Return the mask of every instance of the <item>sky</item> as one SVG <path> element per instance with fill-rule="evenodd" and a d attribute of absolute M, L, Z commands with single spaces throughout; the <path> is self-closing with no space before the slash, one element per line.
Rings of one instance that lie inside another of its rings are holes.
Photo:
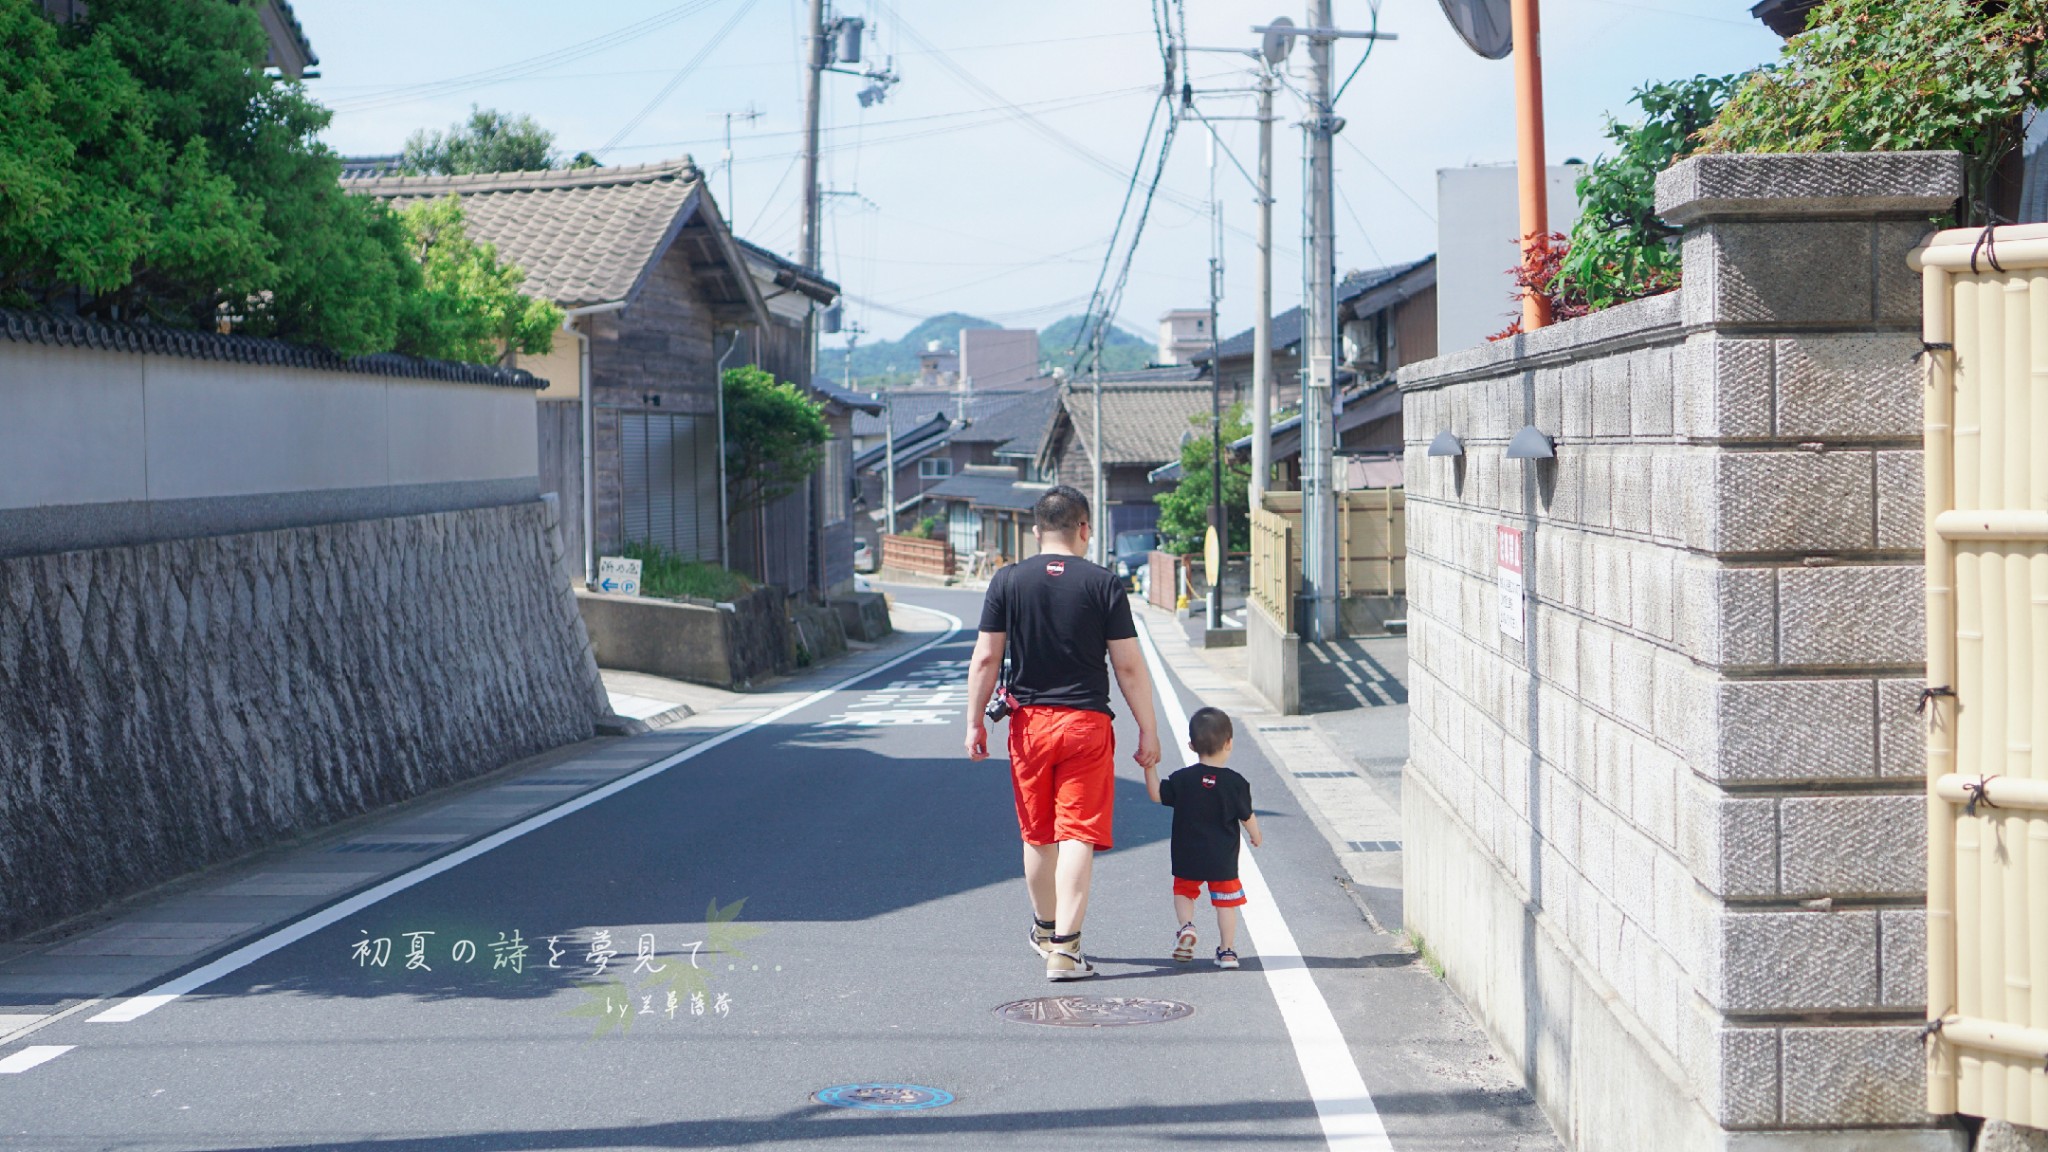
<path fill-rule="evenodd" d="M 876 338 L 894 338 L 933 313 L 962 310 L 1011 327 L 1041 327 L 1087 306 L 1163 74 L 1147 4 L 1134 0 L 1034 0 L 1030 4 L 837 0 L 837 14 L 868 20 L 867 64 L 892 62 L 900 81 L 880 104 L 859 107 L 860 77 L 828 74 L 824 82 L 825 271 L 844 287 L 848 316 Z M 448 127 L 477 105 L 530 114 L 555 133 L 565 154 L 588 149 L 612 165 L 694 156 L 739 235 L 789 255 L 799 246 L 803 0 L 435 0 L 293 0 L 321 65 L 309 91 L 336 112 L 325 139 L 345 155 L 396 152 L 414 129 Z M 1436 171 L 1514 159 L 1511 65 L 1474 56 L 1447 24 L 1437 0 L 1379 0 L 1378 27 L 1399 37 L 1376 45 L 1337 107 L 1346 124 L 1336 143 L 1339 272 L 1415 260 L 1436 250 Z M 1751 0 L 1548 0 L 1542 12 L 1548 147 L 1552 162 L 1601 154 L 1608 114 L 1630 118 L 1629 95 L 1642 83 L 1744 70 L 1776 57 L 1780 42 L 1746 12 Z M 1118 319 L 1149 339 L 1165 310 L 1206 305 L 1212 178 L 1208 128 L 1183 121 L 1133 266 Z M 1256 172 L 1256 124 L 1217 119 L 1214 188 L 1224 221 L 1222 332 L 1249 327 L 1256 300 L 1254 189 L 1237 167 Z M 1301 301 L 1301 101 L 1283 89 L 1275 132 L 1275 311 Z M 1185 0 L 1188 43 L 1201 47 L 1253 48 L 1252 26 L 1283 14 L 1306 21 L 1274 0 Z M 1250 116 L 1250 63 L 1228 53 L 1197 53 L 1192 68 L 1206 116 Z M 1374 19 L 1369 0 L 1335 0 L 1338 26 L 1363 29 Z M 1340 76 L 1360 60 L 1363 41 L 1336 47 Z M 724 164 L 726 112 L 760 114 L 732 124 L 732 164 Z M 1289 61 L 1292 87 L 1306 89 L 1306 51 Z"/>

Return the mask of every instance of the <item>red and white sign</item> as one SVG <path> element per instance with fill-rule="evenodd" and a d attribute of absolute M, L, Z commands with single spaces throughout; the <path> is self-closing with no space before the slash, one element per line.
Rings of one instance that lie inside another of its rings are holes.
<path fill-rule="evenodd" d="M 1525 640 L 1525 596 L 1523 531 L 1499 525 L 1497 529 L 1497 579 L 1499 627 L 1503 634 L 1517 641 Z"/>

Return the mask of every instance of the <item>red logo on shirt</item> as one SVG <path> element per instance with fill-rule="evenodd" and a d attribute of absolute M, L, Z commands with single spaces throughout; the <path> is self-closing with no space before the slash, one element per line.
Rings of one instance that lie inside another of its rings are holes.
<path fill-rule="evenodd" d="M 1216 786 L 1217 778 L 1212 775 L 1206 775 L 1202 777 L 1203 787 L 1212 788 Z"/>
<path fill-rule="evenodd" d="M 1063 575 L 1065 569 L 1065 565 L 1063 561 L 1054 561 L 1048 563 L 1046 567 L 1046 571 L 1049 576 L 1057 577 Z"/>

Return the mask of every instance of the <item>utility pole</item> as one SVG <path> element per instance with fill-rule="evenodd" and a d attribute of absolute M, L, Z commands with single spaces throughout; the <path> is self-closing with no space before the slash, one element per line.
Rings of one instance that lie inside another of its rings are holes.
<path fill-rule="evenodd" d="M 809 0 L 806 43 L 807 72 L 802 183 L 802 224 L 799 259 L 804 268 L 813 272 L 821 271 L 820 196 L 818 173 L 822 80 L 827 64 L 827 37 L 824 20 L 825 0 Z M 815 322 L 810 327 L 815 337 Z"/>
<path fill-rule="evenodd" d="M 1209 572 L 1205 627 L 1212 630 L 1222 628 L 1222 579 L 1228 553 L 1228 523 L 1223 501 L 1222 475 L 1226 465 L 1221 424 L 1220 344 L 1218 337 L 1218 316 L 1223 274 L 1221 209 L 1216 190 L 1216 156 L 1218 141 L 1213 129 L 1208 136 L 1212 255 L 1209 262 L 1209 297 L 1208 326 L 1210 337 L 1210 362 L 1212 411 L 1211 506 L 1209 512 L 1210 531 L 1216 538 L 1216 567 Z"/>
<path fill-rule="evenodd" d="M 1308 370 L 1303 383 L 1301 427 L 1301 474 L 1303 553 L 1303 596 L 1302 629 L 1312 641 L 1336 639 L 1338 558 L 1336 554 L 1336 511 L 1332 477 L 1334 461 L 1335 312 L 1333 139 L 1339 126 L 1331 105 L 1333 39 L 1327 33 L 1332 27 L 1331 0 L 1310 0 L 1307 11 L 1311 107 L 1309 111 L 1309 219 L 1311 238 L 1303 346 Z"/>
<path fill-rule="evenodd" d="M 896 467 L 894 441 L 893 404 L 893 388 L 884 388 L 883 392 L 884 402 L 885 469 L 884 478 L 885 522 L 885 535 L 894 535 L 897 529 L 896 516 Z"/>
<path fill-rule="evenodd" d="M 1271 467 L 1272 383 L 1272 159 L 1274 114 L 1273 107 L 1276 79 L 1272 63 L 1264 63 L 1261 69 L 1259 109 L 1257 308 L 1255 314 L 1253 376 L 1253 429 L 1249 505 L 1261 509 Z"/>
<path fill-rule="evenodd" d="M 1338 358 L 1335 291 L 1333 139 L 1344 123 L 1334 112 L 1331 88 L 1333 44 L 1338 39 L 1397 39 L 1392 33 L 1344 31 L 1331 26 L 1331 0 L 1309 0 L 1306 29 L 1280 28 L 1282 34 L 1301 34 L 1309 44 L 1311 84 L 1309 117 L 1303 126 L 1309 137 L 1306 222 L 1309 254 L 1305 270 L 1306 288 L 1301 439 L 1303 630 L 1311 640 L 1334 640 L 1338 633 L 1339 560 L 1334 469 L 1336 381 Z M 1253 30 L 1271 34 L 1273 25 Z"/>
<path fill-rule="evenodd" d="M 732 125 L 735 119 L 751 122 L 758 120 L 763 114 L 750 103 L 743 112 L 728 111 L 721 114 L 724 121 L 724 150 L 722 154 L 722 166 L 725 172 L 728 192 L 723 207 L 729 227 L 736 222 L 736 213 L 733 176 L 734 156 L 732 142 Z"/>
<path fill-rule="evenodd" d="M 1092 398 L 1093 407 L 1091 445 L 1091 456 L 1093 488 L 1091 496 L 1096 562 L 1108 567 L 1109 562 L 1106 532 L 1108 521 L 1106 506 L 1106 479 L 1103 455 L 1102 428 L 1102 389 L 1100 373 L 1101 338 L 1098 334 L 1091 359 Z"/>

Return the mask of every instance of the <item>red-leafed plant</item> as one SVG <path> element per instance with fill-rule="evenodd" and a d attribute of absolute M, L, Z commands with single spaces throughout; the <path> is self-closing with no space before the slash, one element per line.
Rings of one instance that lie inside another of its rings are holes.
<path fill-rule="evenodd" d="M 1571 248 L 1570 240 L 1563 233 L 1551 233 L 1542 236 L 1524 237 L 1524 262 L 1512 270 L 1517 290 L 1511 297 L 1518 309 L 1524 297 L 1531 293 L 1548 299 L 1553 322 L 1585 317 L 1592 310 L 1583 291 L 1569 282 L 1562 274 Z M 1518 313 L 1507 328 L 1488 338 L 1496 341 L 1523 334 L 1522 318 Z"/>

